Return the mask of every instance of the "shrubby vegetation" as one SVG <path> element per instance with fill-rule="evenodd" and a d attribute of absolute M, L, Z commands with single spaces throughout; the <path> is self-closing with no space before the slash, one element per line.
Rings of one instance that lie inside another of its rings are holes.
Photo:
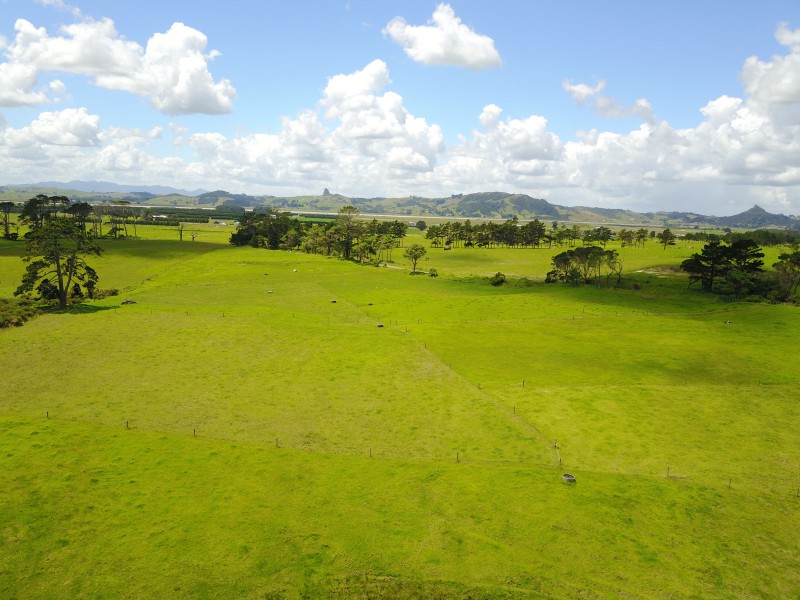
<path fill-rule="evenodd" d="M 4 328 L 21 325 L 38 314 L 38 308 L 30 299 L 12 299 L 0 298 L 0 328 Z"/>
<path fill-rule="evenodd" d="M 316 223 L 291 217 L 289 213 L 274 209 L 244 214 L 236 231 L 231 235 L 230 243 L 237 246 L 249 246 L 277 250 L 300 250 L 306 253 L 340 257 L 349 260 L 374 263 L 392 260 L 392 250 L 402 245 L 402 240 L 406 236 L 408 225 L 399 221 L 377 221 L 365 222 L 359 219 L 359 210 L 348 205 L 340 210 L 335 220 L 327 223 Z"/>
<path fill-rule="evenodd" d="M 505 274 L 501 272 L 497 272 L 495 275 L 490 278 L 489 283 L 494 286 L 498 287 L 502 285 L 506 282 L 506 278 Z"/>

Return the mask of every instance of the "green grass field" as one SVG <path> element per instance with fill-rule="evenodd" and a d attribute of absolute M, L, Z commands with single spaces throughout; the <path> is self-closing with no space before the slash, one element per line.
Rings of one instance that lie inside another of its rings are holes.
<path fill-rule="evenodd" d="M 404 268 L 367 267 L 317 256 L 226 246 L 230 229 L 207 226 L 196 240 L 179 242 L 173 228 L 139 228 L 142 238 L 103 242 L 107 250 L 95 263 L 102 288 L 119 288 L 122 295 L 39 317 L 19 328 L 0 331 L 4 391 L 0 405 L 0 598 L 128 597 L 245 598 L 791 598 L 800 595 L 800 414 L 798 405 L 800 317 L 796 306 L 722 302 L 686 287 L 686 278 L 669 272 L 697 249 L 685 243 L 665 251 L 655 244 L 625 251 L 626 277 L 642 289 L 573 288 L 541 283 L 554 250 L 430 249 L 422 268 L 437 267 L 441 277 L 410 277 Z M 10 296 L 23 270 L 20 245 L 0 241 L 0 296 Z M 499 271 L 529 280 L 494 289 L 481 278 Z M 575 474 L 577 485 L 562 484 L 562 473 Z M 401 250 L 395 250 L 396 267 L 404 267 Z"/>

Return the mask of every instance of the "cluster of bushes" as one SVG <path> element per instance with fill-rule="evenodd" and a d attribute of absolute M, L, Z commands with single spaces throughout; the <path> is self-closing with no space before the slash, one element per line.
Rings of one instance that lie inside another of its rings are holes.
<path fill-rule="evenodd" d="M 12 299 L 0 298 L 0 328 L 5 328 L 15 326 L 20 326 L 30 319 L 36 316 L 39 312 L 37 305 L 32 301 L 28 299 Z"/>

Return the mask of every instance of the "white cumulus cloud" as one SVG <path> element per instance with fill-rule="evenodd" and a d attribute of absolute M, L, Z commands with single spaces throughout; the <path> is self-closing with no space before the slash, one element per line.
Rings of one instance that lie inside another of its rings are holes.
<path fill-rule="evenodd" d="M 414 26 L 409 24 L 401 17 L 395 17 L 384 28 L 383 33 L 399 44 L 412 59 L 425 65 L 441 65 L 465 67 L 475 70 L 500 67 L 501 59 L 491 38 L 477 33 L 461 22 L 450 5 L 443 3 L 438 5 L 427 25 Z"/>
<path fill-rule="evenodd" d="M 610 116 L 639 114 L 644 122 L 626 133 L 597 130 L 578 132 L 574 139 L 563 138 L 551 131 L 545 116 L 536 114 L 505 116 L 499 104 L 488 103 L 475 114 L 475 126 L 448 146 L 438 125 L 410 112 L 400 90 L 391 89 L 389 69 L 383 61 L 375 60 L 359 70 L 330 76 L 317 106 L 283 118 L 276 131 L 226 135 L 213 131 L 191 131 L 186 124 L 137 129 L 101 126 L 99 118 L 84 109 L 43 112 L 27 126 L 0 128 L 0 162 L 4 181 L 13 182 L 63 178 L 108 179 L 125 183 L 158 183 L 166 181 L 179 187 L 294 195 L 329 189 L 353 196 L 448 196 L 452 193 L 495 190 L 525 193 L 559 204 L 622 207 L 643 210 L 688 210 L 710 214 L 734 214 L 756 203 L 774 212 L 800 213 L 800 102 L 792 100 L 792 68 L 789 59 L 796 55 L 799 33 L 781 25 L 776 33 L 787 51 L 768 59 L 748 59 L 743 74 L 744 91 L 741 97 L 719 96 L 698 109 L 696 126 L 678 129 L 666 121 L 652 118 L 653 108 L 645 99 L 626 106 L 605 98 L 605 82 L 592 84 L 564 82 L 564 89 L 579 103 Z M 186 37 L 179 31 L 175 38 L 164 34 L 180 51 L 187 49 Z M 206 42 L 190 35 L 194 51 L 201 54 Z M 51 88 L 30 88 L 28 93 L 55 94 Z M 17 89 L 26 88 L 24 73 L 18 76 Z M 0 68 L 0 77 L 14 78 Z"/>
<path fill-rule="evenodd" d="M 7 106 L 44 103 L 49 100 L 46 92 L 36 89 L 39 73 L 62 72 L 92 77 L 96 86 L 126 91 L 146 97 L 157 110 L 170 115 L 197 113 L 216 114 L 230 112 L 236 92 L 231 82 L 226 79 L 215 81 L 208 69 L 208 62 L 215 52 L 206 53 L 207 38 L 204 34 L 181 23 L 174 23 L 167 32 L 153 35 L 145 48 L 121 36 L 110 19 L 90 20 L 63 26 L 60 35 L 52 36 L 42 27 L 37 27 L 22 18 L 15 22 L 16 38 L 4 48 L 7 61 L 0 64 L 0 82 L 9 82 L 0 93 L 0 105 Z"/>
<path fill-rule="evenodd" d="M 98 146 L 100 142 L 98 136 L 100 129 L 100 116 L 88 114 L 85 108 L 67 109 L 55 112 L 43 112 L 26 130 L 33 140 L 45 145 L 68 146 Z"/>
<path fill-rule="evenodd" d="M 36 69 L 28 65 L 9 63 L 0 63 L 0 106 L 5 107 L 23 106 L 28 105 L 32 106 L 46 103 L 51 100 L 47 93 L 47 89 L 35 89 L 38 83 Z"/>
<path fill-rule="evenodd" d="M 789 49 L 789 54 L 785 56 L 773 56 L 770 61 L 764 62 L 753 56 L 747 59 L 742 70 L 741 76 L 747 92 L 754 99 L 773 103 L 788 104 L 800 103 L 800 29 L 791 31 L 785 23 L 780 25 L 776 33 L 776 39 L 783 45 Z"/>

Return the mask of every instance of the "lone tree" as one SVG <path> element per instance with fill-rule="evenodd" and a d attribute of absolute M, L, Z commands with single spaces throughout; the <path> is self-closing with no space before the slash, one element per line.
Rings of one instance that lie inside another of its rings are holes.
<path fill-rule="evenodd" d="M 412 267 L 412 274 L 416 273 L 417 264 L 422 257 L 424 257 L 427 251 L 425 247 L 419 244 L 411 244 L 404 252 L 404 257 L 411 261 Z"/>
<path fill-rule="evenodd" d="M 773 264 L 778 276 L 779 281 L 787 296 L 788 297 L 795 293 L 800 285 L 800 250 L 795 249 L 793 252 L 779 255 L 779 261 Z"/>
<path fill-rule="evenodd" d="M 71 219 L 57 218 L 43 223 L 38 229 L 31 231 L 22 260 L 29 263 L 27 267 L 21 284 L 13 294 L 19 295 L 37 291 L 40 299 L 57 300 L 59 308 L 65 307 L 71 297 L 83 297 L 82 286 L 91 298 L 98 278 L 97 272 L 86 263 L 84 256 L 99 256 L 102 250 L 98 244 L 84 232 L 80 224 Z"/>
<path fill-rule="evenodd" d="M 15 209 L 15 203 L 8 201 L 0 202 L 0 212 L 2 212 L 4 237 L 8 239 L 12 236 L 10 236 L 10 215 L 11 211 Z"/>
<path fill-rule="evenodd" d="M 675 245 L 675 241 L 677 237 L 669 228 L 665 228 L 665 229 L 656 235 L 656 239 L 660 242 L 666 251 L 666 246 Z"/>

